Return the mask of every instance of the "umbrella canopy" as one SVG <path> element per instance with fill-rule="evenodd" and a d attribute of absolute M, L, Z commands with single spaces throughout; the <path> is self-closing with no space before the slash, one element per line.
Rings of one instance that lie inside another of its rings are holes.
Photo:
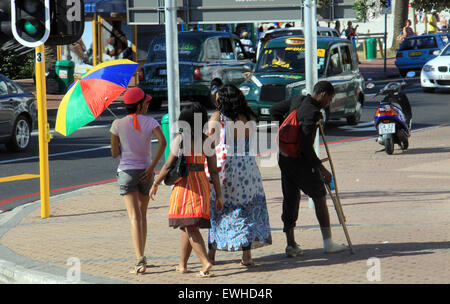
<path fill-rule="evenodd" d="M 65 136 L 96 119 L 109 105 L 113 101 L 127 89 L 130 80 L 138 66 L 135 62 L 125 59 L 119 59 L 106 62 L 96 66 L 69 87 L 59 106 L 56 121 L 55 130 Z"/>

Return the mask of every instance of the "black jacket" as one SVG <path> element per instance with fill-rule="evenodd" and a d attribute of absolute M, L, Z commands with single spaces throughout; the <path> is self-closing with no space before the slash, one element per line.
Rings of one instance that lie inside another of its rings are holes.
<path fill-rule="evenodd" d="M 278 121 L 280 126 L 287 115 L 297 108 L 298 110 L 297 118 L 302 127 L 301 130 L 302 134 L 300 143 L 301 147 L 301 152 L 300 159 L 309 163 L 313 167 L 318 167 L 321 163 L 314 149 L 314 144 L 318 121 L 323 118 L 320 106 L 316 100 L 309 95 L 305 96 L 300 95 L 294 96 L 289 99 L 279 102 L 271 107 L 270 112 L 273 121 Z"/>

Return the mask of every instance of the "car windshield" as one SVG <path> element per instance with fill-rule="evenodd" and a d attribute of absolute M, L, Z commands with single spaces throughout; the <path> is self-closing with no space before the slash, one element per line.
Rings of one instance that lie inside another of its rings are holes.
<path fill-rule="evenodd" d="M 288 30 L 288 29 L 286 30 L 276 31 L 269 33 L 268 33 L 260 40 L 264 41 L 268 41 L 275 38 L 286 36 L 301 35 L 301 36 L 304 35 L 303 30 L 299 29 Z"/>
<path fill-rule="evenodd" d="M 447 45 L 447 46 L 442 52 L 440 56 L 450 56 L 450 44 Z"/>
<path fill-rule="evenodd" d="M 264 49 L 257 63 L 256 70 L 257 73 L 278 72 L 305 73 L 305 48 L 302 46 L 292 46 L 268 48 Z M 326 50 L 319 49 L 322 56 L 318 56 L 318 62 L 317 66 L 319 75 L 323 74 L 325 59 L 324 54 Z"/>
<path fill-rule="evenodd" d="M 198 58 L 200 52 L 201 40 L 190 37 L 178 37 L 179 53 L 179 60 L 192 61 L 196 61 Z M 164 36 L 161 36 L 154 39 L 150 44 L 147 59 L 148 62 L 162 61 L 166 61 L 166 45 Z"/>
<path fill-rule="evenodd" d="M 422 49 L 426 49 L 437 48 L 437 45 L 435 37 L 431 36 L 427 36 L 425 37 L 418 37 L 405 39 L 405 40 L 400 46 L 399 51 L 413 50 Z"/>

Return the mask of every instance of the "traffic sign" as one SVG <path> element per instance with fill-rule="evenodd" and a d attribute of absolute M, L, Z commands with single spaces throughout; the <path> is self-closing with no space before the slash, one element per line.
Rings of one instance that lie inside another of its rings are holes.
<path fill-rule="evenodd" d="M 382 14 L 391 14 L 391 0 L 381 0 Z"/>

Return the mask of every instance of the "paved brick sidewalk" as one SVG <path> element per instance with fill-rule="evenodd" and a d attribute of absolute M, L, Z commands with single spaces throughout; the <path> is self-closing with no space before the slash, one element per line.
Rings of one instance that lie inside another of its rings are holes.
<path fill-rule="evenodd" d="M 115 183 L 96 186 L 59 196 L 51 201 L 51 218 L 41 220 L 39 204 L 35 203 L 0 216 L 0 260 L 10 261 L 0 264 L 0 280 L 14 277 L 20 282 L 48 282 L 64 280 L 71 265 L 66 264 L 73 256 L 81 261 L 81 282 L 106 283 L 154 283 L 179 284 L 188 282 L 202 284 L 245 283 L 251 284 L 330 283 L 378 283 L 368 280 L 367 274 L 380 274 L 381 283 L 450 283 L 450 142 L 441 139 L 450 138 L 450 125 L 418 131 L 412 134 L 409 150 L 402 152 L 397 146 L 393 155 L 387 155 L 373 139 L 349 143 L 330 145 L 332 158 L 335 164 L 340 195 L 355 252 L 352 256 L 348 251 L 332 255 L 322 253 L 321 235 L 313 209 L 309 208 L 307 199 L 303 196 L 296 236 L 305 252 L 302 258 L 284 258 L 285 239 L 282 232 L 281 211 L 282 196 L 279 170 L 275 163 L 268 167 L 266 159 L 260 163 L 268 205 L 273 241 L 273 245 L 252 251 L 257 267 L 249 270 L 239 267 L 240 253 L 217 252 L 217 264 L 212 271 L 217 277 L 209 279 L 197 279 L 194 274 L 200 270 L 199 260 L 193 252 L 189 264 L 192 273 L 181 275 L 174 271 L 179 259 L 180 232 L 168 227 L 167 213 L 170 187 L 161 187 L 156 201 L 150 203 L 148 214 L 148 239 L 146 253 L 151 265 L 144 276 L 136 276 L 128 273 L 134 262 L 134 258 L 127 214 Z M 334 239 L 345 244 L 345 238 L 330 199 L 328 199 Z M 52 277 L 38 276 L 46 272 Z"/>

